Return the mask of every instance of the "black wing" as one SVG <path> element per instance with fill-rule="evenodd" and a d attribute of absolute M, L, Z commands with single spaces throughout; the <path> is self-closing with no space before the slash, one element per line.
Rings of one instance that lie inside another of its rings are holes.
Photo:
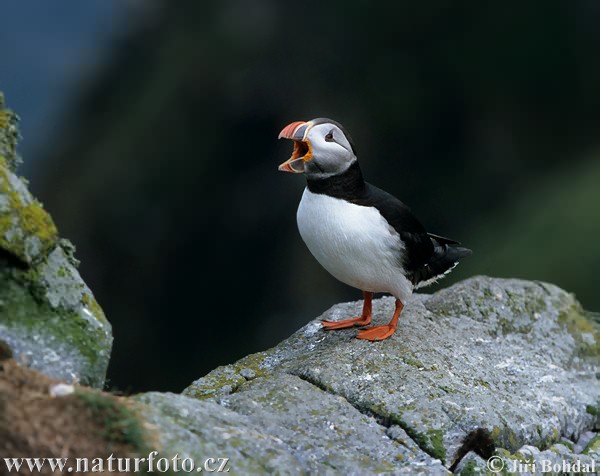
<path fill-rule="evenodd" d="M 392 195 L 374 186 L 364 182 L 358 162 L 354 162 L 344 173 L 326 178 L 318 179 L 307 178 L 308 189 L 314 193 L 320 193 L 366 207 L 375 207 L 388 223 L 392 227 L 396 230 L 405 245 L 406 251 L 403 255 L 401 264 L 405 271 L 407 277 L 414 285 L 443 274 L 453 267 L 459 258 L 470 254 L 470 250 L 453 246 L 459 243 L 454 240 L 428 233 L 423 226 L 406 205 Z"/>
<path fill-rule="evenodd" d="M 413 214 L 408 206 L 392 195 L 370 184 L 366 184 L 365 192 L 363 196 L 364 205 L 376 207 L 380 213 L 386 220 L 396 231 L 400 236 L 406 248 L 406 253 L 404 253 L 402 264 L 408 275 L 412 276 L 414 272 L 428 262 L 434 251 L 434 245 L 430 237 L 421 223 Z"/>
<path fill-rule="evenodd" d="M 428 233 L 429 237 L 433 239 L 441 244 L 456 245 L 461 244 L 458 241 L 437 235 L 432 233 Z"/>
<path fill-rule="evenodd" d="M 380 213 L 386 220 L 398 233 L 406 248 L 402 264 L 406 272 L 406 276 L 415 285 L 444 274 L 453 268 L 460 258 L 471 254 L 471 250 L 455 246 L 460 242 L 427 232 L 424 227 L 405 204 L 392 195 L 370 184 L 366 184 L 364 193 L 357 203 L 376 207 Z"/>

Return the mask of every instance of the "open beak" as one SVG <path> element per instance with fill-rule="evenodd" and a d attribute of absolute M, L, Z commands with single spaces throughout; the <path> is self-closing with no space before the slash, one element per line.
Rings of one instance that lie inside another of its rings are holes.
<path fill-rule="evenodd" d="M 283 128 L 278 137 L 279 139 L 284 138 L 293 140 L 294 144 L 292 155 L 288 160 L 280 165 L 278 169 L 280 171 L 295 173 L 304 173 L 305 162 L 311 160 L 312 156 L 312 152 L 310 144 L 305 138 L 310 126 L 310 122 L 297 121 L 290 124 Z"/>

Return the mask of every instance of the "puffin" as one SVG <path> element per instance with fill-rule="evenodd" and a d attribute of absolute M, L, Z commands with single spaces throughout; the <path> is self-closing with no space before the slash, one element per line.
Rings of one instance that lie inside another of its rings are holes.
<path fill-rule="evenodd" d="M 278 137 L 293 140 L 293 151 L 291 157 L 279 166 L 278 171 L 304 174 L 307 183 L 297 211 L 297 224 L 301 237 L 311 253 L 322 266 L 338 280 L 363 292 L 363 308 L 360 316 L 338 321 L 322 320 L 324 330 L 333 330 L 362 327 L 355 337 L 369 341 L 381 341 L 395 334 L 402 309 L 414 290 L 434 283 L 452 270 L 462 258 L 471 254 L 471 250 L 460 246 L 457 241 L 428 232 L 407 206 L 394 196 L 366 182 L 361 171 L 353 141 L 340 123 L 328 118 L 317 118 L 309 121 L 295 121 L 284 127 Z M 395 310 L 389 324 L 371 327 L 373 293 L 387 293 L 395 297 Z"/>

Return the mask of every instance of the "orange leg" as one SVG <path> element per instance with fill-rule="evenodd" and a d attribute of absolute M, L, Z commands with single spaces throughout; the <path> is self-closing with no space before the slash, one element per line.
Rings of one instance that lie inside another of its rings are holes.
<path fill-rule="evenodd" d="M 333 330 L 364 326 L 370 324 L 372 315 L 372 301 L 373 293 L 364 291 L 363 293 L 364 297 L 364 302 L 361 316 L 358 317 L 340 321 L 333 321 L 323 320 L 322 324 L 325 330 Z"/>
<path fill-rule="evenodd" d="M 396 299 L 395 305 L 396 303 L 395 311 L 391 320 L 388 325 L 370 327 L 371 328 L 359 331 L 356 337 L 360 339 L 365 339 L 371 341 L 376 341 L 383 340 L 391 336 L 395 332 L 401 312 L 404 306 L 400 300 Z"/>

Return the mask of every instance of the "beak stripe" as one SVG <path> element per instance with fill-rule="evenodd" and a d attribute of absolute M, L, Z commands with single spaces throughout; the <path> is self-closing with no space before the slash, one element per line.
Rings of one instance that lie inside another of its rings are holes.
<path fill-rule="evenodd" d="M 290 124 L 283 128 L 279 134 L 278 139 L 284 138 L 289 139 L 295 139 L 296 132 L 302 125 L 306 125 L 306 122 L 302 121 L 298 121 Z M 302 139 L 297 139 L 300 140 Z"/>

